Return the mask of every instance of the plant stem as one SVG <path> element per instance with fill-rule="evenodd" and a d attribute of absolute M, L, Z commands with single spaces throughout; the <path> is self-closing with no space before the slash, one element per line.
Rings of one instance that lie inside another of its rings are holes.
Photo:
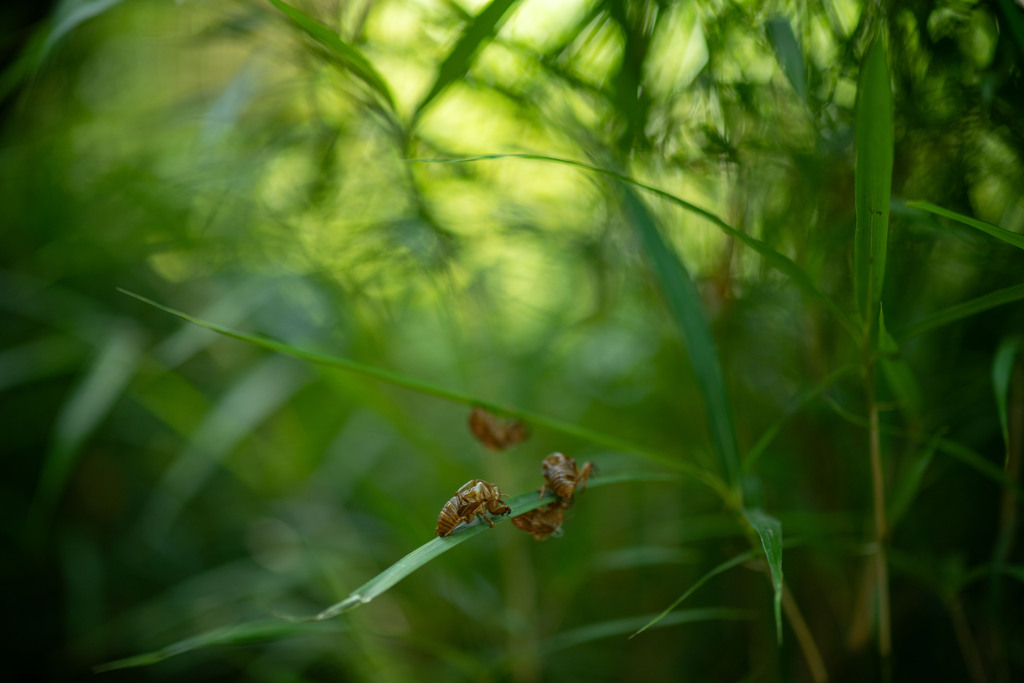
<path fill-rule="evenodd" d="M 892 644 L 891 639 L 890 610 L 887 561 L 886 554 L 888 532 L 885 511 L 885 499 L 884 482 L 881 459 L 879 413 L 874 390 L 874 377 L 872 361 L 866 356 L 865 361 L 865 387 L 869 420 L 869 443 L 874 509 L 876 552 L 873 560 L 877 587 L 878 647 L 884 673 L 888 671 Z"/>
<path fill-rule="evenodd" d="M 830 679 L 822 657 L 812 634 L 805 621 L 788 584 L 784 582 L 782 605 L 805 658 L 812 677 L 815 683 L 824 683 Z"/>

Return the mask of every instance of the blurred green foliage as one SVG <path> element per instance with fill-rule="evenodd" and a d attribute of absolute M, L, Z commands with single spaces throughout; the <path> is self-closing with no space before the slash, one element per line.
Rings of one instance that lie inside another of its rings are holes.
<path fill-rule="evenodd" d="M 1021 358 L 1024 192 L 1024 10 L 1012 1 L 782 2 L 335 0 L 254 1 L 65 0 L 52 7 L 0 9 L 0 311 L 0 471 L 8 670 L 16 680 L 69 679 L 113 659 L 156 652 L 113 679 L 402 681 L 727 680 L 1019 680 L 1024 676 L 1024 558 L 1018 522 L 1024 398 Z M 638 470 L 694 472 L 724 483 L 725 494 L 694 479 L 617 482 L 580 494 L 560 537 L 538 543 L 504 523 L 442 554 L 366 605 L 323 624 L 291 624 L 275 614 L 316 614 L 431 539 L 440 507 L 466 479 L 485 478 L 515 496 L 541 486 L 540 460 L 554 450 L 597 463 L 600 477 Z M 879 344 L 867 354 L 851 323 L 859 317 L 854 254 L 857 95 L 863 57 L 875 38 L 887 57 L 893 96 L 893 172 Z M 191 325 L 118 292 L 121 287 L 212 322 L 403 375 L 469 397 L 576 427 L 576 433 L 531 423 L 532 439 L 505 453 L 489 453 L 468 434 L 466 404 L 289 357 Z M 877 554 L 869 448 L 870 412 L 879 412 L 893 656 L 879 655 L 871 561 Z M 771 582 L 743 508 L 763 536 L 781 520 L 784 578 L 782 645 L 777 642 Z M 569 159 L 604 171 L 514 155 L 448 164 L 431 161 L 516 153 Z M 677 611 L 633 639 L 626 638 L 704 579 Z"/>

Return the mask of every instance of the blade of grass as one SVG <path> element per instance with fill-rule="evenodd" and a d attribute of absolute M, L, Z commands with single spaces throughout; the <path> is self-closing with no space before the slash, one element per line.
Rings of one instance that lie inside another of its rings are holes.
<path fill-rule="evenodd" d="M 94 667 L 92 672 L 97 673 L 152 665 L 171 657 L 202 648 L 224 645 L 247 645 L 257 643 L 277 641 L 288 637 L 313 635 L 321 633 L 337 633 L 348 629 L 347 624 L 338 623 L 329 624 L 296 623 L 275 619 L 268 619 L 218 628 L 193 637 L 187 638 L 155 651 L 116 660 Z"/>
<path fill-rule="evenodd" d="M 413 125 L 436 98 L 448 87 L 468 71 L 475 55 L 485 41 L 493 36 L 502 20 L 517 0 L 494 0 L 473 18 L 455 45 L 440 65 L 437 76 L 430 89 L 418 105 L 413 115 Z"/>
<path fill-rule="evenodd" d="M 675 601 L 664 610 L 641 626 L 629 637 L 632 638 L 653 627 L 670 614 L 680 604 L 708 581 L 718 575 L 743 563 L 751 560 L 761 555 L 761 551 L 753 549 L 736 556 L 716 566 L 700 578 Z"/>
<path fill-rule="evenodd" d="M 896 484 L 894 492 L 889 501 L 888 519 L 890 528 L 895 528 L 910 506 L 920 487 L 921 480 L 929 467 L 939 443 L 941 433 L 936 433 L 919 452 L 915 453 L 913 461 L 907 470 Z"/>
<path fill-rule="evenodd" d="M 907 340 L 928 332 L 940 327 L 977 314 L 998 306 L 1024 299 L 1024 283 L 995 291 L 990 293 L 936 312 L 923 317 L 894 331 L 894 337 L 901 341 Z"/>
<path fill-rule="evenodd" d="M 767 34 L 777 60 L 784 74 L 802 101 L 807 102 L 807 89 L 804 60 L 800 45 L 796 38 L 788 19 L 780 16 L 768 20 L 765 24 Z"/>
<path fill-rule="evenodd" d="M 106 417 L 134 373 L 141 351 L 141 337 L 134 328 L 125 326 L 112 332 L 107 342 L 100 350 L 97 358 L 82 381 L 68 398 L 57 417 L 53 430 L 53 439 L 44 461 L 38 485 L 29 514 L 29 533 L 38 539 L 50 521 L 65 485 L 70 476 L 82 447 L 100 423 Z"/>
<path fill-rule="evenodd" d="M 427 395 L 469 406 L 479 406 L 497 414 L 518 418 L 536 426 L 541 426 L 591 442 L 604 445 L 616 450 L 634 455 L 675 470 L 680 473 L 703 483 L 723 497 L 729 494 L 724 482 L 716 475 L 691 464 L 622 439 L 543 415 L 490 402 L 410 377 L 341 357 L 328 355 L 302 349 L 265 337 L 249 334 L 199 319 L 123 289 L 119 289 L 122 293 L 191 323 L 230 337 L 273 351 L 326 366 L 339 368 Z"/>
<path fill-rule="evenodd" d="M 857 370 L 860 366 L 851 364 L 839 368 L 830 373 L 823 381 L 816 386 L 804 392 L 800 396 L 778 421 L 772 424 L 762 435 L 753 447 L 744 454 L 741 466 L 743 475 L 751 472 L 757 462 L 788 420 L 841 378 L 852 371 Z"/>
<path fill-rule="evenodd" d="M 560 633 L 540 644 L 541 651 L 547 654 L 601 639 L 633 633 L 634 635 L 647 628 L 662 628 L 680 624 L 707 621 L 725 621 L 750 620 L 755 618 L 754 613 L 748 610 L 726 607 L 698 608 L 681 610 L 660 616 L 645 615 L 596 623 L 573 629 Z"/>
<path fill-rule="evenodd" d="M 1017 248 L 1024 249 L 1024 236 L 993 224 L 960 214 L 938 206 L 930 202 L 924 201 L 908 201 L 905 206 L 922 210 L 956 221 L 985 233 Z"/>
<path fill-rule="evenodd" d="M 80 0 L 76 2 L 62 3 L 52 30 L 48 34 L 38 61 L 44 60 L 56 43 L 82 23 L 99 15 L 122 2 L 122 0 Z"/>
<path fill-rule="evenodd" d="M 1006 459 L 1009 460 L 1009 445 L 1010 441 L 1008 424 L 1007 409 L 1009 389 L 1013 369 L 1021 342 L 1021 336 L 1014 336 L 1003 340 L 998 348 L 993 361 L 992 374 L 993 385 L 1002 434 L 1007 451 Z"/>
<path fill-rule="evenodd" d="M 383 98 L 393 112 L 395 108 L 393 97 L 387 84 L 363 53 L 352 45 L 342 40 L 334 31 L 297 9 L 279 0 L 267 0 L 288 17 L 304 32 L 317 43 L 326 49 L 327 53 L 342 66 L 347 69 Z"/>
<path fill-rule="evenodd" d="M 782 537 L 781 524 L 778 520 L 758 509 L 744 511 L 744 517 L 757 533 L 761 541 L 768 564 L 774 597 L 774 611 L 778 643 L 782 645 L 782 625 L 781 612 L 783 588 L 782 553 Z"/>
<path fill-rule="evenodd" d="M 901 353 L 899 345 L 888 331 L 885 325 L 884 316 L 880 309 L 879 324 L 879 354 L 878 358 L 884 375 L 891 390 L 898 400 L 901 408 L 914 418 L 922 414 L 922 397 L 919 385 L 908 363 Z"/>
<path fill-rule="evenodd" d="M 464 158 L 442 159 L 408 159 L 412 163 L 466 163 L 480 161 L 506 159 L 522 159 L 563 164 L 609 176 L 649 192 L 709 221 L 725 233 L 756 252 L 764 258 L 766 264 L 788 277 L 803 293 L 821 302 L 836 318 L 852 337 L 859 338 L 859 332 L 848 314 L 826 295 L 818 289 L 810 277 L 786 256 L 776 251 L 768 244 L 732 227 L 716 215 L 666 191 L 639 181 L 616 171 L 573 160 L 537 154 L 491 154 Z"/>
<path fill-rule="evenodd" d="M 278 615 L 285 619 L 303 621 L 319 621 L 332 618 L 369 602 L 388 590 L 400 581 L 442 554 L 485 531 L 490 531 L 491 527 L 478 519 L 471 524 L 459 527 L 447 538 L 436 537 L 412 551 L 343 599 L 311 617 L 294 617 L 286 615 Z M 551 502 L 554 497 L 552 492 L 542 498 L 538 496 L 536 490 L 519 495 L 505 502 L 513 509 L 509 515 L 491 518 L 496 526 L 514 517 Z M 588 489 L 619 483 L 650 481 L 672 481 L 666 475 L 648 472 L 621 472 L 611 476 L 602 476 L 588 481 Z"/>
<path fill-rule="evenodd" d="M 888 222 L 893 163 L 893 112 L 890 77 L 883 41 L 879 38 L 869 47 L 861 71 L 856 108 L 856 140 L 855 198 L 856 218 L 854 279 L 859 310 L 865 323 L 865 337 L 875 320 L 884 282 L 888 235 Z"/>
<path fill-rule="evenodd" d="M 629 223 L 637 233 L 642 243 L 669 309 L 678 328 L 705 401 L 714 446 L 730 485 L 736 489 L 739 485 L 739 457 L 732 412 L 716 348 L 701 303 L 700 296 L 680 258 L 665 242 L 653 217 L 632 188 L 624 185 L 624 209 Z"/>

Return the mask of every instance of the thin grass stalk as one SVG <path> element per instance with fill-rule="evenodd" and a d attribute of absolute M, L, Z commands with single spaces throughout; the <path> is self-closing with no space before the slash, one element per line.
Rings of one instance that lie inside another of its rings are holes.
<path fill-rule="evenodd" d="M 815 683 L 824 683 L 829 680 L 829 675 L 819 649 L 787 582 L 783 581 L 782 607 L 793 630 L 805 659 L 812 677 Z"/>
<path fill-rule="evenodd" d="M 873 561 L 877 584 L 878 634 L 878 647 L 885 680 L 890 680 L 889 670 L 892 647 L 891 639 L 890 607 L 886 550 L 888 535 L 885 507 L 884 481 L 881 458 L 879 419 L 879 411 L 874 389 L 874 372 L 870 360 L 866 359 L 867 368 L 865 386 L 869 417 L 869 444 L 874 511 L 876 550 Z"/>

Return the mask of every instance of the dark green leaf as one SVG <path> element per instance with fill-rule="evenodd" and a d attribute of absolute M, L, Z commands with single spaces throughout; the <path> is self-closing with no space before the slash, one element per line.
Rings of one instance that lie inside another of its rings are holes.
<path fill-rule="evenodd" d="M 782 552 L 782 539 L 781 522 L 760 510 L 744 510 L 744 516 L 757 533 L 761 541 L 770 572 L 774 596 L 774 610 L 777 633 L 777 641 L 781 646 L 782 640 L 782 628 L 781 607 L 783 587 Z"/>
<path fill-rule="evenodd" d="M 922 210 L 956 221 L 985 233 L 1015 247 L 1024 249 L 1024 236 L 987 222 L 973 218 L 948 210 L 926 201 L 908 201 L 905 206 Z"/>
<path fill-rule="evenodd" d="M 866 331 L 876 318 L 884 282 L 888 236 L 888 224 L 893 162 L 893 110 L 889 70 L 883 41 L 877 38 L 868 50 L 861 69 L 856 109 L 856 144 L 855 195 L 856 221 L 855 250 L 855 287 L 859 309 L 865 322 Z"/>
<path fill-rule="evenodd" d="M 429 91 L 419 104 L 412 119 L 416 121 L 430 105 L 444 90 L 468 71 L 477 52 L 485 41 L 493 37 L 500 23 L 517 0 L 492 0 L 492 2 L 473 18 L 455 45 L 440 65 L 437 76 Z"/>
<path fill-rule="evenodd" d="M 950 307 L 946 309 L 930 314 L 896 330 L 893 335 L 900 340 L 907 340 L 943 326 L 985 311 L 992 308 L 1024 299 L 1024 284 L 1005 288 Z"/>
<path fill-rule="evenodd" d="M 367 58 L 357 48 L 342 40 L 335 32 L 297 9 L 279 0 L 269 0 L 275 7 L 287 16 L 310 37 L 327 50 L 328 54 L 342 66 L 350 71 L 384 99 L 393 111 L 395 106 L 393 98 L 386 83 Z"/>
<path fill-rule="evenodd" d="M 804 60 L 801 47 L 794 34 L 789 20 L 784 17 L 775 17 L 767 21 L 765 25 L 767 33 L 777 60 L 785 75 L 802 101 L 807 102 L 807 89 Z"/>

